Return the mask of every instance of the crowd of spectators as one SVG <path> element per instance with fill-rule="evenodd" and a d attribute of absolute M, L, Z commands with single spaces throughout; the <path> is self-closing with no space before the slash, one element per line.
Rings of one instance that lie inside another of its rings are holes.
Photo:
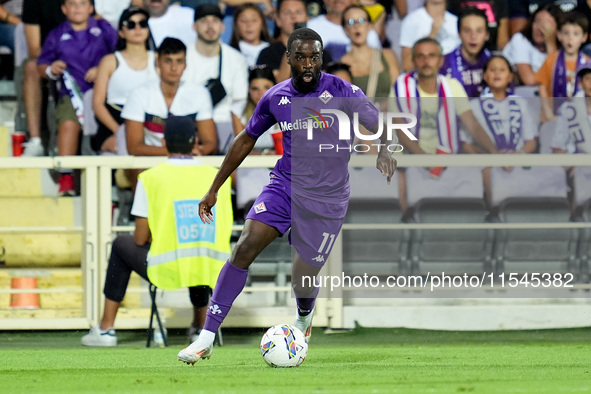
<path fill-rule="evenodd" d="M 421 134 L 418 142 L 400 138 L 408 153 L 538 152 L 539 127 L 530 127 L 540 120 L 565 122 L 565 99 L 588 96 L 586 85 L 589 69 L 591 0 L 322 0 L 190 1 L 160 0 L 0 0 L 0 47 L 14 54 L 15 68 L 23 74 L 22 92 L 29 136 L 24 156 L 80 154 L 81 136 L 88 134 L 95 154 L 164 155 L 161 143 L 162 126 L 169 116 L 193 116 L 198 139 L 194 154 L 224 154 L 231 139 L 248 120 L 253 106 L 267 88 L 290 77 L 285 55 L 287 40 L 293 30 L 306 25 L 319 33 L 324 42 L 324 64 L 329 72 L 341 73 L 371 97 L 395 97 L 399 109 L 418 113 L 420 121 L 412 133 Z M 515 87 L 523 85 L 538 89 L 542 102 L 541 118 L 529 123 L 524 119 L 528 110 L 517 98 Z M 556 152 L 585 152 L 586 148 L 564 132 L 570 127 L 563 127 L 553 143 Z M 54 101 L 58 150 L 49 151 L 46 113 Z M 59 182 L 61 195 L 75 194 L 71 171 L 63 168 Z M 260 149 L 267 151 L 274 149 L 271 133 Z M 582 126 L 591 129 L 588 119 L 582 116 Z M 98 121 L 95 129 L 88 114 Z M 444 126 L 440 119 L 451 119 Z"/>

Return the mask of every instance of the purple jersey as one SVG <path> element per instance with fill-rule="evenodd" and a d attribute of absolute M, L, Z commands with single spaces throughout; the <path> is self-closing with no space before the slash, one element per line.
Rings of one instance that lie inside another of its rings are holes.
<path fill-rule="evenodd" d="M 491 55 L 490 51 L 488 49 L 484 49 L 481 53 L 476 63 L 471 63 L 464 59 L 461 53 L 461 46 L 445 56 L 443 65 L 440 70 L 440 73 L 449 77 L 457 79 L 464 87 L 468 96 L 471 97 L 478 97 L 482 89 L 483 71 L 485 64 Z"/>
<path fill-rule="evenodd" d="M 379 114 L 377 109 L 358 87 L 330 74 L 321 73 L 320 81 L 314 91 L 304 94 L 300 93 L 293 87 L 291 79 L 281 82 L 268 90 L 257 106 L 245 130 L 249 136 L 256 139 L 272 126 L 277 123 L 282 131 L 284 152 L 283 156 L 277 163 L 273 171 L 281 178 L 288 180 L 291 185 L 286 185 L 294 194 L 324 202 L 341 203 L 347 202 L 349 197 L 348 164 L 354 134 L 348 139 L 339 139 L 339 121 L 327 115 L 321 116 L 322 110 L 339 110 L 347 114 L 351 122 L 355 112 L 359 115 L 359 123 L 371 131 L 378 126 Z M 308 140 L 307 123 L 312 119 L 330 119 L 322 122 L 320 129 L 314 129 L 313 140 Z M 329 152 L 319 151 L 319 143 L 341 148 Z"/>
<path fill-rule="evenodd" d="M 57 60 L 61 60 L 65 62 L 69 71 L 77 83 L 83 93 L 92 88 L 93 84 L 85 81 L 84 77 L 88 70 L 98 65 L 102 57 L 114 51 L 117 41 L 117 33 L 108 22 L 89 17 L 87 29 L 80 31 L 74 31 L 69 21 L 64 22 L 51 30 L 43 45 L 41 54 L 38 59 L 38 64 L 50 64 Z M 60 97 L 69 94 L 62 83 Z"/>

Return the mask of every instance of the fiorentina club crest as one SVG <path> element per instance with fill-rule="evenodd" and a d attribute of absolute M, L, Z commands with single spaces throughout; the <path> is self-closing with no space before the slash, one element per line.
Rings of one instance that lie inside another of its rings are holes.
<path fill-rule="evenodd" d="M 265 202 L 260 202 L 260 203 L 254 206 L 255 213 L 258 214 L 267 211 L 266 207 L 264 203 Z"/>
<path fill-rule="evenodd" d="M 333 97 L 326 89 L 319 97 L 320 100 L 325 104 L 327 104 Z"/>

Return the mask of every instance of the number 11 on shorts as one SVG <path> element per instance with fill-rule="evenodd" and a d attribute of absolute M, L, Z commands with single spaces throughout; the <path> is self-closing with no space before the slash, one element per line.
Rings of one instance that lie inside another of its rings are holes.
<path fill-rule="evenodd" d="M 333 245 L 335 237 L 335 234 L 330 234 L 325 232 L 322 234 L 323 238 L 322 242 L 318 250 L 318 253 L 322 253 L 328 255 Z M 328 240 L 328 245 L 327 243 Z"/>

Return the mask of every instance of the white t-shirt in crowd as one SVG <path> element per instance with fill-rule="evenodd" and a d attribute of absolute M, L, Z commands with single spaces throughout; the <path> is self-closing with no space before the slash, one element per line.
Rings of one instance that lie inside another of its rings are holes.
<path fill-rule="evenodd" d="M 156 47 L 159 47 L 165 37 L 171 37 L 179 39 L 188 47 L 194 45 L 196 41 L 196 34 L 193 27 L 194 10 L 188 7 L 183 7 L 179 5 L 171 5 L 165 14 L 159 17 L 149 17 L 149 27 Z"/>
<path fill-rule="evenodd" d="M 106 20 L 118 31 L 118 26 L 119 20 L 123 11 L 129 7 L 131 3 L 131 0 L 94 0 L 94 5 L 96 13 L 101 16 Z"/>
<path fill-rule="evenodd" d="M 261 51 L 270 45 L 268 42 L 264 41 L 257 45 L 253 45 L 241 40 L 239 42 L 240 53 L 244 56 L 249 67 L 256 65 L 257 60 Z"/>
<path fill-rule="evenodd" d="M 194 116 L 196 121 L 212 119 L 212 110 L 209 92 L 202 86 L 186 82 L 181 83 L 169 109 L 162 93 L 159 80 L 154 80 L 146 83 L 132 91 L 121 114 L 122 118 L 143 123 L 144 127 L 144 144 L 161 147 L 165 120 L 170 116 Z"/>
<path fill-rule="evenodd" d="M 400 47 L 412 48 L 416 41 L 429 35 L 432 29 L 433 19 L 428 13 L 426 9 L 422 7 L 409 14 L 402 20 L 400 36 Z M 443 24 L 438 33 L 436 38 L 443 50 L 444 55 L 450 53 L 461 44 L 457 29 L 457 16 L 445 11 Z"/>
<path fill-rule="evenodd" d="M 232 122 L 231 113 L 242 114 L 246 105 L 248 90 L 248 68 L 246 60 L 242 54 L 235 49 L 226 44 L 222 43 L 222 59 L 221 80 L 227 95 L 216 105 L 213 111 L 213 118 L 215 123 Z M 207 81 L 214 78 L 218 78 L 219 74 L 219 56 L 207 57 L 200 54 L 197 50 L 195 44 L 187 48 L 187 67 L 182 78 L 187 81 L 203 86 L 207 85 Z"/>
<path fill-rule="evenodd" d="M 516 33 L 503 49 L 502 53 L 513 65 L 522 64 L 529 64 L 532 68 L 533 72 L 536 73 L 542 66 L 547 56 L 547 54 L 540 51 L 521 33 Z"/>

